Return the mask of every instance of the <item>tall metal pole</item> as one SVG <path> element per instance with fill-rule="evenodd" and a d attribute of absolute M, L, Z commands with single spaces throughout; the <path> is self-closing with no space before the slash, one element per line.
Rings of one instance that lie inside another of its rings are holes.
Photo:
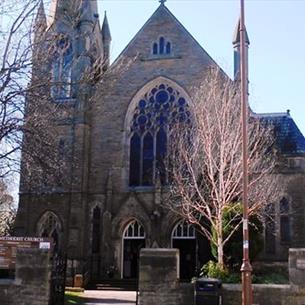
<path fill-rule="evenodd" d="M 242 121 L 242 152 L 243 174 L 243 262 L 241 267 L 242 283 L 242 305 L 252 305 L 253 301 L 252 285 L 251 281 L 251 277 L 252 269 L 249 258 L 249 235 L 248 212 L 248 78 L 246 74 L 246 42 L 245 13 L 244 0 L 241 0 L 240 5 L 241 10 L 240 17 L 240 33 L 241 43 L 240 47 L 241 51 L 241 65 L 240 69 L 241 73 L 241 99 Z"/>

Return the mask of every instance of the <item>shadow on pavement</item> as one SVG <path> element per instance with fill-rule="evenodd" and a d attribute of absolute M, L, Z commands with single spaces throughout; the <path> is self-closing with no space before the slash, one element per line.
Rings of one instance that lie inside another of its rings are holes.
<path fill-rule="evenodd" d="M 66 294 L 65 299 L 65 305 L 89 305 L 116 304 L 126 304 L 130 305 L 131 304 L 135 304 L 135 302 L 130 300 L 122 300 L 117 298 L 113 298 L 109 297 L 103 298 L 85 297 L 80 294 L 75 294 L 71 293 L 73 294 Z"/>

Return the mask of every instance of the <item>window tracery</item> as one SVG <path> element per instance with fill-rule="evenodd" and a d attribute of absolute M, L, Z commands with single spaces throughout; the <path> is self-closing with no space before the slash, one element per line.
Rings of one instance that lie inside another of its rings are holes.
<path fill-rule="evenodd" d="M 49 211 L 44 214 L 40 219 L 38 223 L 37 230 L 39 232 L 37 232 L 39 236 L 49 238 L 53 238 L 54 246 L 54 251 L 58 253 L 59 247 L 61 229 L 61 225 L 58 216 L 54 214 L 55 213 Z"/>
<path fill-rule="evenodd" d="M 146 236 L 144 228 L 137 220 L 133 220 L 127 227 L 124 232 L 123 237 L 125 239 L 145 239 Z"/>
<path fill-rule="evenodd" d="M 53 51 L 52 70 L 52 83 L 51 94 L 53 98 L 57 100 L 69 98 L 71 95 L 71 87 L 72 65 L 73 57 L 72 46 L 71 42 L 68 37 L 64 36 L 65 35 L 60 35 L 56 41 L 56 45 Z"/>
<path fill-rule="evenodd" d="M 196 234 L 195 229 L 193 225 L 189 223 L 184 220 L 182 220 L 176 225 L 173 231 L 172 236 L 173 239 L 194 239 L 196 238 Z"/>
<path fill-rule="evenodd" d="M 168 84 L 161 83 L 150 90 L 140 99 L 134 112 L 130 127 L 130 178 L 129 182 L 130 186 L 152 186 L 159 175 L 162 186 L 166 184 L 167 180 L 165 168 L 165 159 L 167 151 L 167 147 L 171 126 L 179 122 L 185 122 L 189 124 L 191 122 L 190 117 L 191 116 L 186 99 L 180 92 Z"/>

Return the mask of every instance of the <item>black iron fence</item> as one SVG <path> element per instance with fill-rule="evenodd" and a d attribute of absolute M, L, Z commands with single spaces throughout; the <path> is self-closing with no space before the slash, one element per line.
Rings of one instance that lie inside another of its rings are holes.
<path fill-rule="evenodd" d="M 65 291 L 66 275 L 67 261 L 67 257 L 64 255 L 59 255 L 57 254 L 53 256 L 52 261 L 51 282 L 50 303 L 48 304 L 53 305 L 64 305 Z"/>

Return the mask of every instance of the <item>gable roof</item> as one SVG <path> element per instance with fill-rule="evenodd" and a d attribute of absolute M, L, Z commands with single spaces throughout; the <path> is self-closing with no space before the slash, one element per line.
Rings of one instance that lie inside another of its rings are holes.
<path fill-rule="evenodd" d="M 261 119 L 267 123 L 271 123 L 275 127 L 276 143 L 281 153 L 286 154 L 294 154 L 305 153 L 305 139 L 303 135 L 290 115 L 288 111 L 287 113 L 279 113 L 253 114 L 254 117 Z"/>
<path fill-rule="evenodd" d="M 152 23 L 158 23 L 162 21 L 163 22 L 167 21 L 176 24 L 177 30 L 178 30 L 182 31 L 185 35 L 187 39 L 188 38 L 202 51 L 203 56 L 206 56 L 208 60 L 212 62 L 216 65 L 218 66 L 218 65 L 215 61 L 207 52 L 190 33 L 183 25 L 172 13 L 162 2 L 152 15 L 127 45 L 115 60 L 113 63 L 113 65 L 118 61 L 120 57 L 124 55 L 128 51 L 141 35 L 143 35 L 149 28 Z"/>

